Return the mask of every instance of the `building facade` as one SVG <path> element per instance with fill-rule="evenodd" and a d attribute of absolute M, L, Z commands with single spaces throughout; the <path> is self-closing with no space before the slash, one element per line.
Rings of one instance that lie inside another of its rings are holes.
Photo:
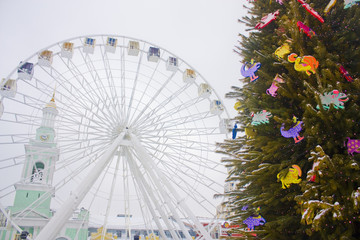
<path fill-rule="evenodd" d="M 42 109 L 43 113 L 41 124 L 36 130 L 36 134 L 35 139 L 31 139 L 25 146 L 25 159 L 20 181 L 15 186 L 15 196 L 13 206 L 7 207 L 7 213 L 11 218 L 23 231 L 27 231 L 34 239 L 48 222 L 55 213 L 50 207 L 52 197 L 55 192 L 53 185 L 53 180 L 56 162 L 59 158 L 59 149 L 56 142 L 54 126 L 58 111 L 53 97 L 50 102 Z M 88 236 L 88 229 L 89 213 L 86 209 L 81 209 L 74 214 L 73 218 L 68 221 L 55 240 L 86 240 Z M 0 240 L 16 240 L 20 239 L 20 235 L 4 215 L 0 211 Z"/>

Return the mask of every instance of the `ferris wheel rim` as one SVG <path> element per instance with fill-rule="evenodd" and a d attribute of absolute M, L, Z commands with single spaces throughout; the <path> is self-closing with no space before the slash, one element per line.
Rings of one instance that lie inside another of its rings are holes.
<path fill-rule="evenodd" d="M 179 57 L 179 56 L 168 50 L 158 45 L 139 38 L 135 38 L 123 35 L 113 34 L 90 34 L 88 35 L 82 35 L 65 39 L 49 45 L 47 47 L 43 48 L 29 56 L 29 57 L 23 60 L 23 62 L 27 62 L 27 61 L 35 56 L 36 56 L 43 51 L 48 49 L 65 42 L 88 37 L 116 37 L 135 40 L 160 48 L 171 54 L 177 58 L 182 60 L 184 62 L 190 67 L 197 72 L 197 73 L 208 85 L 208 81 L 202 75 L 199 71 L 183 59 Z M 18 66 L 12 70 L 6 78 L 6 80 L 10 78 L 10 76 L 14 74 L 18 69 L 21 65 L 21 61 Z M 212 88 L 213 93 L 214 92 L 218 99 L 221 99 L 218 94 L 214 88 Z M 227 119 L 230 116 L 228 112 L 227 108 L 224 108 Z M 1 100 L 5 98 L 6 97 L 1 96 Z"/>

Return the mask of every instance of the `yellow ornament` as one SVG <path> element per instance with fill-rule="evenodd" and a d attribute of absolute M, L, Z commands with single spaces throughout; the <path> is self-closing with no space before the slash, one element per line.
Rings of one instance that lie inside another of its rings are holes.
<path fill-rule="evenodd" d="M 289 54 L 290 52 L 290 46 L 286 41 L 283 45 L 276 49 L 275 54 L 277 57 L 283 59 L 285 55 Z"/>
<path fill-rule="evenodd" d="M 241 103 L 238 101 L 234 104 L 234 108 L 236 111 L 240 111 L 241 107 Z"/>
<path fill-rule="evenodd" d="M 254 138 L 257 134 L 256 130 L 254 128 L 250 127 L 246 127 L 245 129 L 245 133 L 248 139 L 249 138 Z"/>
<path fill-rule="evenodd" d="M 302 172 L 299 166 L 297 165 L 292 165 L 292 167 L 288 169 L 288 172 L 284 174 L 284 171 L 281 171 L 277 176 L 278 181 L 280 180 L 282 183 L 282 188 L 284 189 L 289 188 L 291 184 L 298 184 L 300 183 L 302 179 L 300 178 L 302 174 Z"/>
<path fill-rule="evenodd" d="M 117 239 L 117 235 L 113 236 L 113 234 L 105 232 L 103 234 L 103 227 L 100 227 L 101 228 L 97 229 L 97 232 L 95 233 L 91 233 L 90 240 L 113 240 Z"/>

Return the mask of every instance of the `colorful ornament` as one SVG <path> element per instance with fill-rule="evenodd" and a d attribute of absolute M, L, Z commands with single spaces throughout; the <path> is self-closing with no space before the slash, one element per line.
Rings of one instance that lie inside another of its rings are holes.
<path fill-rule="evenodd" d="M 320 96 L 321 103 L 324 109 L 327 110 L 330 108 L 330 104 L 334 104 L 334 108 L 337 109 L 344 109 L 344 103 L 348 101 L 349 99 L 346 94 L 342 93 L 341 93 L 337 90 L 333 90 L 333 91 L 326 93 Z M 320 109 L 319 105 L 318 104 L 315 108 Z"/>
<path fill-rule="evenodd" d="M 293 122 L 296 124 L 288 130 L 284 130 L 284 126 L 285 124 L 283 123 L 280 129 L 281 135 L 286 138 L 294 138 L 295 143 L 297 143 L 304 139 L 304 137 L 300 137 L 299 133 L 302 129 L 302 121 L 297 121 L 297 119 L 294 115 L 293 120 Z"/>
<path fill-rule="evenodd" d="M 241 68 L 241 74 L 245 77 L 250 77 L 251 81 L 249 82 L 252 82 L 258 79 L 259 77 L 260 76 L 256 76 L 255 73 L 261 66 L 261 63 L 258 63 L 251 59 L 250 65 L 247 70 L 246 67 L 249 63 L 247 62 L 245 62 Z"/>
<path fill-rule="evenodd" d="M 266 26 L 271 22 L 275 20 L 276 20 L 276 19 L 279 14 L 279 10 L 278 10 L 273 13 L 269 13 L 268 15 L 264 16 L 258 24 L 256 24 L 255 28 L 260 29 L 264 28 Z"/>
<path fill-rule="evenodd" d="M 247 218 L 247 219 L 242 222 L 247 225 L 248 230 L 255 230 L 255 226 L 257 226 L 264 225 L 266 222 L 266 220 L 260 215 L 256 216 L 251 216 Z"/>
<path fill-rule="evenodd" d="M 281 5 L 283 5 L 283 0 L 277 0 L 275 1 Z M 272 1 L 273 0 L 270 0 L 270 5 Z"/>
<path fill-rule="evenodd" d="M 312 15 L 316 18 L 322 23 L 324 23 L 324 19 L 312 8 L 311 8 L 309 4 L 308 4 L 303 0 L 298 0 L 299 4 L 300 2 L 302 6 Z"/>
<path fill-rule="evenodd" d="M 267 110 L 263 110 L 257 113 L 251 113 L 252 120 L 251 125 L 255 125 L 265 124 L 269 123 L 269 118 L 273 116 L 272 115 L 271 113 L 266 111 Z"/>
<path fill-rule="evenodd" d="M 241 105 L 240 101 L 238 101 L 234 104 L 234 108 L 236 111 L 240 111 L 241 109 Z"/>
<path fill-rule="evenodd" d="M 235 123 L 234 128 L 232 130 L 232 139 L 235 139 L 237 135 L 237 130 L 238 126 L 237 128 L 237 123 Z"/>
<path fill-rule="evenodd" d="M 336 3 L 336 0 L 330 0 L 330 1 L 326 7 L 325 6 L 324 13 L 327 14 Z"/>
<path fill-rule="evenodd" d="M 302 22 L 300 20 L 299 22 L 298 20 L 297 25 L 301 34 L 302 30 L 307 36 L 311 38 L 311 37 L 316 35 L 314 31 Z"/>
<path fill-rule="evenodd" d="M 338 64 L 339 68 L 339 70 L 342 75 L 348 82 L 352 82 L 354 81 L 353 79 L 348 72 L 342 65 Z"/>
<path fill-rule="evenodd" d="M 360 0 L 344 0 L 344 9 L 345 9 L 349 8 L 353 6 L 358 2 L 360 2 Z"/>
<path fill-rule="evenodd" d="M 346 143 L 347 146 L 348 154 L 353 156 L 354 151 L 356 153 L 360 153 L 360 140 L 358 139 L 350 139 L 348 136 L 347 139 L 347 145 L 345 140 L 344 145 L 344 147 Z"/>
<path fill-rule="evenodd" d="M 288 61 L 292 63 L 296 63 L 294 65 L 294 69 L 297 71 L 305 71 L 308 76 L 312 75 L 311 74 L 311 73 L 315 74 L 316 70 L 318 67 L 319 63 L 314 57 L 310 56 L 308 56 L 298 57 L 298 55 L 294 53 L 293 53 L 288 56 Z"/>
<path fill-rule="evenodd" d="M 257 134 L 256 130 L 252 128 L 245 128 L 245 132 L 246 136 L 247 139 L 254 138 Z"/>
<path fill-rule="evenodd" d="M 284 56 L 290 53 L 290 45 L 287 43 L 292 41 L 287 41 L 289 42 L 286 42 L 281 46 L 276 49 L 275 54 L 278 58 L 283 59 L 284 59 Z"/>
<path fill-rule="evenodd" d="M 280 83 L 284 83 L 284 81 L 277 73 L 272 84 L 266 91 L 267 94 L 272 96 L 275 97 L 276 97 L 277 93 L 276 92 L 278 88 L 277 84 Z"/>
<path fill-rule="evenodd" d="M 302 179 L 300 178 L 302 174 L 302 172 L 299 166 L 297 165 L 292 165 L 292 167 L 288 169 L 289 170 L 285 173 L 284 171 L 279 172 L 277 176 L 278 181 L 280 180 L 282 183 L 282 188 L 284 189 L 289 188 L 291 184 L 298 184 L 300 183 Z"/>
<path fill-rule="evenodd" d="M 250 127 L 246 127 L 245 129 L 245 133 L 247 138 L 254 138 L 257 134 L 256 130 L 254 128 Z"/>

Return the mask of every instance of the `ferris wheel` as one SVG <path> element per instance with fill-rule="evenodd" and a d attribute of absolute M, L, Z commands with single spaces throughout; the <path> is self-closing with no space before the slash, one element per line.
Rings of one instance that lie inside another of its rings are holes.
<path fill-rule="evenodd" d="M 105 233 L 107 228 L 123 223 L 131 237 L 131 230 L 139 226 L 152 234 L 155 229 L 162 239 L 191 239 L 196 235 L 198 239 L 213 239 L 211 223 L 205 227 L 200 217 L 216 218 L 216 208 L 219 203 L 213 196 L 224 192 L 225 170 L 216 151 L 216 142 L 220 142 L 225 138 L 229 128 L 228 115 L 219 97 L 206 80 L 192 67 L 179 57 L 160 47 L 142 40 L 112 35 L 94 35 L 74 38 L 59 42 L 41 50 L 20 63 L 8 76 L 1 81 L 0 120 L 0 202 L 3 220 L 15 227 L 17 231 L 28 224 L 27 220 L 41 217 L 48 220 L 33 237 L 42 240 L 67 238 L 57 238 L 67 222 L 74 217 L 74 212 L 87 211 L 88 215 L 80 220 L 102 226 Z M 189 229 L 197 234 L 191 235 Z"/>

